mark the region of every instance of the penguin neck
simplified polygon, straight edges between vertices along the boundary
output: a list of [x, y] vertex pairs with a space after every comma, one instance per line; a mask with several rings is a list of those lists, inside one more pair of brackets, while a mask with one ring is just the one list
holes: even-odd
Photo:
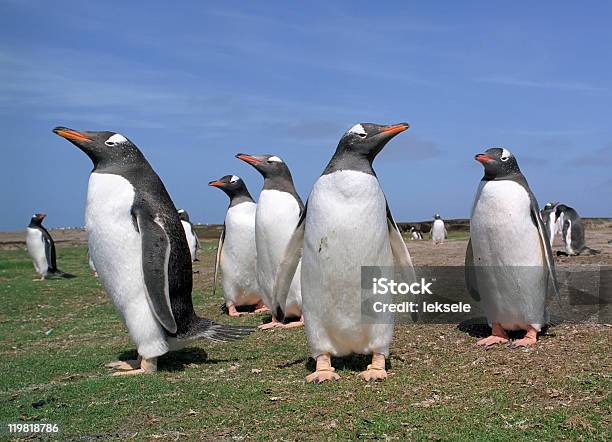
[[357, 171], [372, 175], [376, 177], [376, 174], [372, 167], [373, 157], [353, 151], [348, 151], [344, 146], [338, 146], [337, 150], [329, 162], [322, 175], [330, 174], [337, 171], [346, 170], [350, 170]]
[[304, 206], [300, 197], [295, 188], [292, 177], [288, 170], [286, 175], [281, 175], [271, 176], [265, 177], [264, 181], [264, 185], [262, 190], [273, 190], [290, 193], [297, 201], [301, 210]]
[[42, 224], [38, 222], [33, 221], [32, 220], [28, 226], [30, 228], [42, 228]]
[[241, 192], [230, 195], [229, 194], [230, 200], [229, 208], [231, 208], [239, 204], [246, 202], [254, 202], [254, 201], [248, 190], [245, 189], [241, 191]]
[[520, 171], [516, 172], [507, 173], [503, 175], [500, 175], [488, 173], [485, 169], [485, 173], [481, 181], [490, 181], [511, 180], [520, 181], [525, 179]]

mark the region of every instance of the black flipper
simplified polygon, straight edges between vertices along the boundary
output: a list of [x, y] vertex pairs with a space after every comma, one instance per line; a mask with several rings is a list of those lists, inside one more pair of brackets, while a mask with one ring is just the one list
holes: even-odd
[[467, 246], [465, 260], [465, 279], [467, 288], [470, 295], [474, 300], [480, 302], [481, 298], [479, 293], [477, 289], [476, 274], [474, 267], [474, 260], [472, 247], [470, 238]]
[[140, 234], [142, 249], [142, 265], [148, 303], [157, 319], [169, 333], [177, 333], [177, 325], [172, 310], [169, 293], [168, 266], [171, 250], [170, 241], [159, 218], [143, 204], [133, 207], [133, 211]]
[[218, 273], [220, 268], [221, 262], [221, 256], [224, 243], [225, 235], [225, 223], [223, 229], [220, 236], [218, 244], [216, 256], [214, 273], [213, 290], [213, 297], [216, 293], [216, 289], [218, 281]]

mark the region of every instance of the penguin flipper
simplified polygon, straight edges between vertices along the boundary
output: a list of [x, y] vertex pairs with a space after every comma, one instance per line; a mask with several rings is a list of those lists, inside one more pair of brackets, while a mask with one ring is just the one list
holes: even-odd
[[[282, 259], [277, 272], [273, 289], [273, 299], [275, 304], [272, 308], [272, 313], [278, 316], [284, 316], [284, 310], [287, 298], [293, 278], [302, 255], [305, 227], [305, 220], [307, 212], [307, 207], [308, 203], [307, 201], [297, 225], [287, 245]], [[279, 310], [283, 313], [282, 315], [278, 314]]]
[[474, 300], [480, 302], [480, 295], [477, 289], [476, 274], [474, 267], [474, 260], [471, 239], [470, 239], [467, 246], [465, 260], [465, 279], [467, 288], [470, 295]]
[[548, 232], [543, 223], [537, 202], [535, 198], [531, 192], [529, 192], [531, 203], [531, 217], [538, 231], [540, 241], [546, 264], [555, 295], [558, 301], [560, 298], [560, 294], [556, 274], [551, 242], [548, 236]]
[[177, 325], [172, 311], [169, 290], [168, 266], [171, 252], [170, 242], [161, 220], [145, 207], [139, 207], [134, 210], [137, 224], [141, 239], [143, 273], [148, 303], [156, 318], [169, 333], [176, 333]]
[[45, 230], [42, 231], [42, 239], [44, 243], [45, 250], [45, 254], [49, 270], [53, 272], [53, 271], [57, 270], [56, 257], [56, 253], [55, 249], [54, 242], [49, 233]]
[[225, 223], [218, 242], [218, 244], [216, 256], [214, 273], [213, 288], [213, 296], [215, 296], [218, 279], [218, 273], [220, 268], [221, 262], [221, 255], [224, 243], [225, 237]]
[[388, 228], [390, 244], [395, 265], [401, 268], [402, 275], [406, 282], [416, 281], [416, 277], [413, 266], [410, 254], [403, 239], [400, 231], [391, 213], [388, 203], [386, 205], [387, 224]]

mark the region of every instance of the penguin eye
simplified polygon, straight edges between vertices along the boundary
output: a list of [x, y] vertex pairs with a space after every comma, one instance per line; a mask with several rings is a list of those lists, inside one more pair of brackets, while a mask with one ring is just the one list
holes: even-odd
[[114, 134], [105, 141], [105, 145], [111, 147], [127, 142], [128, 140], [120, 134]]
[[357, 133], [358, 136], [363, 139], [366, 138], [367, 134], [365, 133]]
[[231, 177], [229, 182], [232, 183], [233, 183], [237, 182], [240, 178], [236, 176], [233, 176]]
[[508, 161], [510, 157], [506, 156], [503, 156], [500, 158], [502, 162], [504, 162]]
[[268, 164], [277, 163], [282, 163], [282, 161], [279, 157], [275, 156], [271, 156], [267, 161]]

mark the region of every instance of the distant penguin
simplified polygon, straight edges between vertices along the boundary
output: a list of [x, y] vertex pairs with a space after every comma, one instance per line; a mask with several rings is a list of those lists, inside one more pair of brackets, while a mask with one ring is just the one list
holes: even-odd
[[423, 239], [423, 236], [420, 230], [416, 230], [414, 226], [411, 226], [410, 231], [410, 236], [411, 240], [418, 240]]
[[228, 175], [214, 181], [210, 181], [209, 185], [221, 189], [228, 195], [230, 202], [225, 218], [223, 230], [219, 240], [216, 257], [213, 287], [213, 296], [216, 290], [219, 269], [221, 270], [225, 304], [230, 316], [241, 316], [235, 306], [252, 305], [257, 305], [255, 312], [267, 311], [262, 301], [257, 280], [257, 256], [255, 238], [255, 227], [256, 205], [244, 182], [240, 177], [233, 175]]
[[27, 249], [33, 261], [36, 272], [40, 275], [40, 280], [48, 279], [53, 277], [72, 278], [75, 276], [64, 272], [57, 268], [56, 259], [56, 252], [54, 242], [51, 236], [42, 224], [42, 222], [47, 215], [40, 213], [33, 215], [26, 231], [26, 241]]
[[435, 214], [434, 221], [432, 226], [431, 237], [435, 244], [441, 244], [447, 236], [447, 231], [444, 223], [439, 214]]
[[590, 248], [585, 245], [585, 233], [581, 218], [578, 214], [575, 209], [563, 204], [559, 204], [555, 206], [555, 215], [559, 223], [559, 226], [565, 248], [565, 253], [557, 251], [557, 255], [576, 256], [584, 252], [593, 255], [601, 252]]
[[368, 381], [386, 378], [385, 359], [388, 355], [393, 333], [393, 320], [386, 315], [375, 317], [373, 323], [362, 319], [361, 266], [401, 266], [409, 271], [410, 278], [414, 277], [410, 255], [390, 211], [387, 201], [372, 166], [372, 162], [389, 140], [409, 127], [406, 123], [388, 126], [363, 123], [354, 125], [343, 135], [329, 164], [315, 183], [297, 227], [288, 246], [276, 280], [275, 296], [281, 308], [299, 262], [303, 248], [301, 277], [306, 333], [311, 355], [316, 361], [316, 371], [305, 378], [308, 383], [339, 379], [331, 364], [331, 357], [355, 353], [372, 355], [372, 363], [359, 376]]
[[200, 243], [197, 235], [190, 220], [189, 215], [184, 209], [179, 209], [178, 212], [181, 223], [185, 233], [192, 261], [197, 261], [199, 260], [197, 256], [198, 250], [200, 247]]
[[216, 341], [228, 341], [238, 339], [252, 332], [252, 328], [220, 325], [196, 315], [192, 302], [192, 266], [187, 243], [177, 211], [162, 182], [139, 149], [129, 140], [120, 134], [112, 132], [81, 132], [58, 126], [52, 131], [71, 142], [89, 156], [95, 166], [89, 179], [85, 218], [90, 254], [103, 286], [125, 322], [131, 338], [136, 345], [139, 357], [137, 361], [119, 361], [106, 365], [110, 368], [129, 371], [114, 374], [136, 374], [156, 371], [158, 357], [197, 338], [206, 338]]
[[280, 157], [273, 155], [258, 155], [236, 154], [237, 158], [250, 164], [264, 176], [264, 184], [257, 205], [255, 225], [255, 233], [257, 253], [257, 269], [258, 281], [263, 301], [267, 308], [272, 311], [272, 321], [259, 327], [263, 329], [278, 327], [284, 328], [295, 327], [303, 325], [301, 288], [300, 283], [300, 268], [299, 264], [286, 301], [283, 307], [285, 321], [279, 320], [273, 307], [277, 303], [273, 296], [273, 289], [277, 271], [287, 245], [304, 209], [303, 203], [295, 189], [291, 173], [287, 165]]
[[556, 221], [556, 214], [555, 212], [556, 206], [560, 203], [556, 202], [548, 202], [541, 211], [541, 216], [545, 227], [547, 231], [551, 247], [552, 248], [556, 234], [558, 233], [558, 224]]
[[525, 337], [514, 342], [514, 346], [529, 346], [537, 343], [537, 334], [547, 322], [547, 295], [550, 284], [558, 296], [554, 263], [548, 235], [541, 218], [537, 202], [520, 170], [516, 159], [511, 152], [502, 148], [492, 148], [474, 158], [484, 166], [484, 175], [477, 190], [471, 214], [470, 237], [466, 253], [466, 282], [470, 294], [481, 303], [489, 323], [493, 327], [492, 335], [476, 343], [485, 346], [508, 342], [508, 337], [505, 330], [527, 330]]

